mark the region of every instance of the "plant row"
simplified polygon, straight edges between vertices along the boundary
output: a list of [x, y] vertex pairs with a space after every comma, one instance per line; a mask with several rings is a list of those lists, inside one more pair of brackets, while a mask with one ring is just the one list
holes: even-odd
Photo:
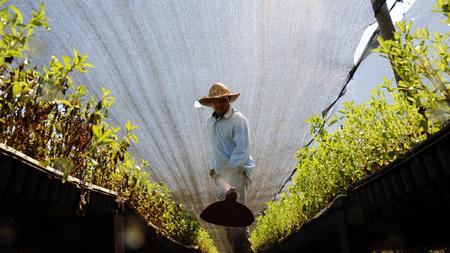
[[[287, 192], [283, 193], [277, 201], [269, 202], [264, 214], [256, 218], [257, 224], [250, 237], [253, 250], [257, 251], [272, 246], [290, 234], [296, 231], [322, 209], [326, 207], [337, 195], [345, 193], [350, 185], [379, 170], [443, 127], [450, 118], [450, 84], [449, 45], [450, 33], [441, 34], [437, 33], [430, 34], [427, 28], [412, 30], [412, 23], [398, 22], [394, 40], [388, 42], [379, 37], [380, 47], [374, 51], [390, 61], [398, 77], [396, 88], [388, 78], [373, 91], [369, 102], [362, 104], [356, 104], [352, 102], [345, 102], [341, 110], [328, 121], [320, 116], [313, 116], [307, 121], [310, 125], [310, 131], [314, 136], [314, 146], [301, 148], [296, 154], [298, 162], [292, 183]], [[449, 4], [439, 0], [435, 6], [437, 11], [449, 17]], [[448, 18], [445, 22], [450, 23]]]
[[[216, 252], [215, 246], [204, 229], [200, 227], [198, 221], [184, 209], [181, 204], [176, 203], [165, 185], [151, 182], [148, 174], [142, 170], [149, 164], [144, 160], [138, 162], [126, 150], [139, 139], [131, 132], [136, 127], [129, 122], [125, 123], [125, 129], [107, 123], [108, 111], [115, 101], [109, 90], [103, 89], [103, 96], [97, 100], [83, 85], [76, 85], [71, 75], [75, 72], [82, 73], [95, 66], [87, 62], [87, 55], [80, 55], [75, 49], [72, 56], [52, 57], [48, 65], [43, 67], [31, 66], [25, 55], [28, 49], [27, 45], [36, 27], [48, 28], [48, 21], [44, 13], [44, 7], [42, 3], [39, 11], [34, 11], [30, 20], [25, 23], [21, 12], [13, 5], [6, 6], [6, 1], [0, 1], [0, 24], [0, 142], [24, 153], [40, 161], [43, 166], [50, 166], [64, 172], [64, 180], [70, 175], [78, 178], [85, 182], [92, 183], [116, 191], [119, 196], [129, 201], [146, 220], [157, 227], [165, 235], [187, 245], [198, 245], [203, 252]], [[80, 206], [83, 210], [89, 203], [89, 199], [83, 195]]]

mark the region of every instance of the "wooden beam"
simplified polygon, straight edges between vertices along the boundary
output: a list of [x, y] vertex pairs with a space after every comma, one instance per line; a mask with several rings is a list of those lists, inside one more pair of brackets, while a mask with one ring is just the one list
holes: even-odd
[[[395, 27], [394, 27], [389, 11], [387, 7], [386, 0], [371, 0], [372, 6], [378, 25], [381, 35], [384, 40], [393, 40], [394, 38]], [[394, 73], [395, 79], [397, 83], [401, 80], [399, 76], [397, 74], [393, 66], [392, 62], [390, 62], [392, 68]]]

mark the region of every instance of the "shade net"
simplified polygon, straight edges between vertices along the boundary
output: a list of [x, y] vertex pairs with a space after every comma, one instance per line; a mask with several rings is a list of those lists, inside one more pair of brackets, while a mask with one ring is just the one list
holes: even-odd
[[[110, 111], [111, 123], [122, 126], [128, 119], [138, 126], [139, 143], [133, 146], [131, 151], [135, 156], [147, 159], [151, 165], [148, 169], [153, 180], [167, 184], [177, 200], [181, 202], [198, 217], [202, 209], [215, 200], [213, 182], [209, 176], [211, 153], [206, 131], [206, 121], [212, 112], [209, 108], [197, 109], [193, 107], [193, 101], [205, 95], [213, 81], [223, 82], [241, 95], [233, 106], [247, 116], [251, 134], [251, 153], [257, 165], [249, 192], [247, 205], [256, 215], [278, 191], [296, 165], [294, 153], [310, 139], [308, 126], [304, 121], [312, 115], [320, 113], [337, 98], [353, 65], [354, 52], [364, 30], [374, 19], [370, 0], [331, 1], [327, 0], [239, 1], [97, 1], [81, 0], [77, 1], [45, 0], [46, 14], [50, 21], [51, 31], [38, 31], [31, 45], [31, 64], [44, 64], [54, 55], [71, 54], [73, 48], [89, 56], [88, 60], [97, 67], [86, 74], [76, 76], [75, 81], [85, 85], [99, 96], [103, 85], [118, 99]], [[203, 223], [222, 253], [230, 250], [224, 228]], [[39, 0], [14, 0], [13, 3], [30, 16], [31, 9], [38, 9]]]
[[[388, 60], [375, 53], [370, 53], [362, 62], [352, 79], [347, 85], [345, 95], [341, 97], [334, 109], [334, 113], [340, 110], [344, 101], [353, 101], [357, 103], [362, 103], [370, 100], [370, 90], [375, 89], [377, 85], [382, 83], [384, 77], [385, 77], [395, 83], [394, 75], [392, 69]], [[449, 31], [449, 27], [441, 21], [445, 18], [444, 15], [432, 12], [436, 0], [416, 0], [409, 10], [405, 14], [403, 19], [407, 22], [411, 20], [413, 21], [413, 26], [412, 31], [418, 28], [422, 28], [427, 27], [431, 35], [434, 32], [444, 33]], [[378, 46], [378, 43], [372, 43], [372, 49]], [[430, 57], [433, 57], [434, 52], [430, 51]], [[395, 11], [396, 5], [392, 11]]]

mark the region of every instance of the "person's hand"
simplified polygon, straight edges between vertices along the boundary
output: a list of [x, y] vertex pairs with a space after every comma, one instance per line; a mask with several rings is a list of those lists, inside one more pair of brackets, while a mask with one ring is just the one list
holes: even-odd
[[238, 195], [235, 188], [234, 187], [231, 187], [227, 190], [226, 195], [226, 199], [227, 201], [236, 202]]
[[213, 169], [211, 169], [209, 174], [210, 174], [211, 177], [214, 178], [216, 174], [215, 170]]

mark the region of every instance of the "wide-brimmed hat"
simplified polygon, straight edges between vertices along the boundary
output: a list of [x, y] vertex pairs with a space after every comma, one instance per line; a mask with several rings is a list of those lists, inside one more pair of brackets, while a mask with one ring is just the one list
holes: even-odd
[[208, 96], [206, 96], [202, 97], [199, 101], [202, 105], [206, 106], [210, 106], [213, 101], [221, 98], [228, 97], [231, 104], [233, 102], [239, 97], [240, 93], [234, 93], [232, 94], [229, 88], [225, 85], [221, 83], [217, 82], [215, 82], [210, 88]]

